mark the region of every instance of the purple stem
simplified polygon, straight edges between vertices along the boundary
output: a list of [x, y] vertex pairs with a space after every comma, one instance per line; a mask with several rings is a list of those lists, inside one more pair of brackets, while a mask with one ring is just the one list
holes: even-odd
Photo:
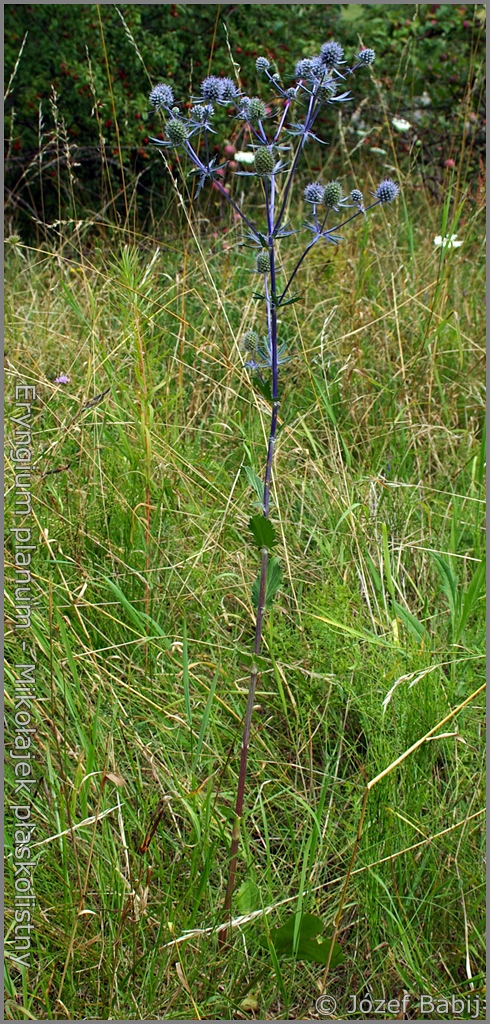
[[[268, 334], [272, 368], [272, 413], [264, 481], [263, 504], [264, 517], [268, 518], [269, 514], [272, 468], [279, 402], [278, 397], [277, 322], [276, 305], [273, 298], [276, 293], [276, 282], [274, 240], [274, 222], [275, 184], [273, 174], [269, 181], [264, 178], [264, 188], [266, 201], [270, 263], [270, 290], [266, 273], [264, 278], [267, 312]], [[240, 826], [242, 817], [251, 726], [256, 687], [258, 678], [258, 669], [253, 665], [251, 670], [247, 706], [245, 714], [234, 821], [230, 851], [230, 863], [228, 880], [224, 903], [224, 914], [230, 913], [235, 883], [237, 860], [240, 838]], [[265, 546], [261, 550], [261, 566], [254, 646], [254, 654], [260, 656], [265, 604], [268, 558], [268, 550]], [[227, 940], [227, 929], [222, 929], [219, 934], [219, 944], [224, 945]]]
[[[235, 808], [235, 818], [232, 834], [232, 841], [230, 849], [230, 863], [228, 880], [224, 903], [224, 910], [225, 914], [229, 913], [234, 889], [236, 872], [237, 859], [240, 837], [240, 826], [243, 809], [248, 752], [252, 717], [258, 674], [258, 670], [254, 665], [251, 671], [248, 698], [244, 722], [236, 803]], [[261, 548], [261, 571], [254, 645], [254, 654], [258, 656], [260, 652], [263, 620], [265, 608], [266, 580], [267, 574], [268, 553], [267, 548]], [[227, 940], [227, 929], [221, 929], [218, 940], [221, 947]]]
[[316, 97], [313, 92], [310, 96], [308, 109], [305, 120], [304, 133], [297, 148], [287, 180], [284, 192], [283, 200], [281, 206], [274, 229], [276, 232], [279, 230], [284, 213], [298, 161], [305, 143], [307, 135], [306, 134], [313, 122], [313, 118], [314, 105]]
[[284, 125], [284, 122], [288, 111], [291, 104], [291, 100], [287, 100], [275, 135], [273, 140], [275, 144], [279, 138]]
[[[280, 304], [290, 287], [298, 270], [306, 256], [315, 244], [322, 236], [320, 232], [306, 248], [295, 267], [279, 299], [279, 304]], [[331, 229], [332, 233], [336, 232], [361, 214], [366, 212], [379, 204], [380, 200], [375, 200], [377, 201], [362, 210], [358, 210], [344, 221], [337, 225]], [[323, 231], [324, 226], [328, 212], [327, 210], [321, 229]]]

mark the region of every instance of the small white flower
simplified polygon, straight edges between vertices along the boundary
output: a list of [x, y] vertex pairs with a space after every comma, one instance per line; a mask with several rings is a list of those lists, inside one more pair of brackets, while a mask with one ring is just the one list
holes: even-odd
[[436, 247], [453, 248], [457, 248], [464, 244], [462, 240], [458, 240], [457, 236], [454, 234], [450, 236], [444, 236], [444, 239], [440, 234], [434, 238], [434, 244]]
[[240, 151], [235, 154], [234, 158], [237, 162], [245, 164], [252, 164], [255, 158], [254, 153], [249, 151]]
[[411, 123], [406, 120], [407, 119], [395, 117], [392, 120], [392, 125], [397, 131], [404, 132], [408, 131], [411, 127]]

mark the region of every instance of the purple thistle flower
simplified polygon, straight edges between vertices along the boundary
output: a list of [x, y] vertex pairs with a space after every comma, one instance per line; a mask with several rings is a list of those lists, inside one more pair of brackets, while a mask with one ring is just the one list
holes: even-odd
[[384, 179], [378, 186], [375, 193], [371, 193], [381, 203], [388, 203], [394, 200], [398, 195], [400, 191], [399, 186], [390, 179]]
[[309, 58], [305, 58], [298, 61], [296, 65], [295, 72], [295, 78], [306, 78], [311, 75], [313, 59]]
[[164, 107], [171, 107], [174, 102], [174, 96], [172, 88], [165, 84], [158, 84], [151, 92], [149, 98], [150, 103], [157, 109]]
[[54, 383], [60, 385], [65, 385], [71, 382], [71, 378], [66, 374], [62, 373], [62, 374], [55, 378]]
[[330, 68], [332, 68], [343, 62], [344, 54], [343, 47], [338, 43], [334, 41], [330, 41], [322, 45], [320, 52], [321, 59], [323, 64]]
[[212, 75], [205, 78], [201, 85], [201, 94], [203, 98], [211, 102], [218, 102], [221, 96], [222, 80], [216, 76]]
[[218, 102], [223, 103], [229, 103], [236, 99], [238, 95], [238, 90], [235, 84], [231, 78], [226, 77], [219, 80], [221, 84], [221, 89]]
[[375, 59], [375, 52], [373, 49], [365, 48], [357, 55], [357, 60], [361, 63], [365, 65], [370, 65], [374, 63]]
[[325, 189], [320, 183], [310, 183], [304, 188], [303, 196], [306, 201], [315, 204], [319, 204], [323, 201]]

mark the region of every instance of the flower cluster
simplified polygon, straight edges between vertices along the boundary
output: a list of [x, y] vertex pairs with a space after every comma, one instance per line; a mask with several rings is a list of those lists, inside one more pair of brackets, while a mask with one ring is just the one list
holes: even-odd
[[172, 146], [178, 146], [185, 142], [189, 133], [188, 125], [182, 120], [175, 118], [173, 118], [167, 122], [166, 129], [167, 137]]
[[254, 159], [256, 172], [260, 175], [269, 174], [274, 170], [275, 162], [273, 153], [271, 148], [266, 146], [261, 146], [256, 149]]
[[[375, 59], [375, 51], [366, 47], [357, 54], [353, 66], [348, 66], [343, 47], [336, 41], [330, 40], [321, 45], [319, 53], [299, 60], [294, 71], [295, 84], [283, 88], [280, 77], [266, 56], [256, 58], [256, 72], [267, 77], [271, 88], [281, 102], [268, 104], [259, 96], [243, 95], [232, 78], [209, 75], [203, 81], [187, 115], [175, 103], [173, 89], [165, 83], [155, 86], [150, 93], [151, 106], [163, 113], [165, 121], [165, 140], [152, 139], [158, 146], [182, 147], [193, 164], [199, 180], [197, 194], [208, 180], [233, 205], [236, 214], [247, 227], [247, 243], [256, 249], [254, 272], [265, 277], [265, 300], [269, 305], [269, 329], [273, 331], [274, 311], [277, 305], [296, 300], [285, 297], [298, 268], [311, 247], [319, 241], [337, 244], [343, 239], [338, 231], [344, 225], [378, 204], [389, 204], [399, 195], [399, 186], [389, 178], [382, 180], [371, 194], [375, 200], [366, 208], [363, 193], [355, 187], [347, 195], [338, 179], [324, 184], [318, 181], [307, 184], [303, 192], [304, 201], [312, 206], [312, 218], [302, 226], [313, 234], [282, 292], [277, 294], [277, 270], [274, 258], [274, 246], [278, 240], [295, 232], [283, 223], [299, 155], [310, 138], [322, 142], [312, 131], [322, 106], [351, 99], [349, 92], [341, 91], [341, 83], [359, 68], [371, 66]], [[230, 145], [225, 150], [231, 149], [234, 158], [219, 164], [219, 157], [210, 153], [209, 134], [215, 133], [212, 122], [216, 104], [231, 107], [236, 118], [246, 122], [250, 144], [238, 152]], [[262, 184], [266, 203], [267, 229], [261, 233], [236, 203], [226, 176], [233, 169], [238, 175], [254, 177]], [[290, 108], [303, 106], [303, 116], [297, 123], [290, 118]], [[276, 176], [287, 174], [281, 191], [277, 191]], [[336, 226], [326, 226], [334, 211], [338, 216]], [[272, 360], [271, 365], [277, 374], [277, 362]], [[288, 153], [285, 160], [280, 151]]]
[[265, 103], [258, 97], [253, 97], [243, 96], [240, 101], [239, 116], [251, 123], [255, 123], [266, 117], [267, 111]]
[[373, 64], [375, 60], [375, 52], [373, 49], [365, 48], [357, 55], [357, 59], [359, 63], [367, 66]]
[[[262, 338], [255, 329], [249, 329], [242, 338], [241, 346], [244, 352], [248, 357], [245, 363], [246, 367], [251, 370], [260, 372], [260, 370], [271, 369], [272, 365], [272, 349], [268, 338]], [[278, 365], [282, 365], [289, 361], [290, 358], [288, 354], [286, 344], [278, 345], [277, 352], [277, 359]]]
[[304, 190], [303, 196], [306, 201], [315, 205], [324, 204], [327, 208], [338, 209], [340, 205], [346, 201], [343, 195], [343, 189], [341, 185], [338, 181], [330, 181], [324, 186], [319, 183], [312, 183], [307, 185]]
[[268, 251], [264, 250], [259, 252], [256, 258], [256, 272], [266, 274], [270, 272], [270, 255]]
[[195, 104], [191, 109], [191, 118], [197, 123], [202, 125], [208, 123], [213, 114], [214, 110], [212, 104]]
[[332, 68], [336, 67], [344, 62], [344, 51], [341, 45], [334, 41], [326, 42], [321, 48], [320, 53], [321, 62], [328, 68]]
[[205, 78], [201, 85], [201, 96], [203, 100], [220, 104], [227, 104], [236, 100], [239, 94], [237, 87], [231, 78], [224, 77], [222, 78], [213, 75]]

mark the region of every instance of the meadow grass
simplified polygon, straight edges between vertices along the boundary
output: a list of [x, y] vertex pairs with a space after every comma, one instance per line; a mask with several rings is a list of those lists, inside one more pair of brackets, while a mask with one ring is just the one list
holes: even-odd
[[[249, 378], [239, 340], [259, 312], [236, 225], [214, 231], [195, 211], [159, 243], [144, 235], [88, 246], [78, 234], [55, 247], [29, 248], [14, 238], [6, 248], [7, 410], [18, 379], [38, 387], [34, 434], [33, 520], [40, 535], [34, 565], [39, 601], [31, 626], [38, 653], [36, 843], [33, 969], [21, 970], [7, 953], [7, 1019], [315, 1019], [315, 1000], [325, 986], [345, 1018], [351, 994], [400, 999], [404, 993], [475, 994], [482, 990], [483, 950], [483, 520], [484, 454], [482, 209], [473, 203], [460, 210], [450, 188], [444, 205], [434, 205], [423, 190], [407, 191], [396, 217], [381, 212], [336, 249], [318, 247], [297, 274], [302, 301], [281, 314], [280, 336], [294, 355], [285, 372], [272, 494], [284, 583], [266, 623], [263, 646], [269, 665], [258, 686], [250, 752], [247, 803], [230, 944], [218, 950], [248, 670], [241, 653], [250, 651], [254, 627], [251, 588], [257, 573], [257, 552], [244, 538], [258, 498], [251, 483], [263, 470], [270, 407]], [[345, 960], [324, 979], [322, 967], [277, 956], [266, 936], [296, 909], [318, 914], [330, 932], [336, 919]], [[14, 595], [7, 584], [8, 680], [21, 656], [18, 637], [8, 624]], [[464, 239], [464, 247], [441, 254], [432, 239], [452, 229]], [[7, 468], [7, 519], [14, 494]], [[12, 868], [11, 837], [7, 839], [7, 884]], [[61, 371], [71, 377], [65, 387], [52, 382]]]

